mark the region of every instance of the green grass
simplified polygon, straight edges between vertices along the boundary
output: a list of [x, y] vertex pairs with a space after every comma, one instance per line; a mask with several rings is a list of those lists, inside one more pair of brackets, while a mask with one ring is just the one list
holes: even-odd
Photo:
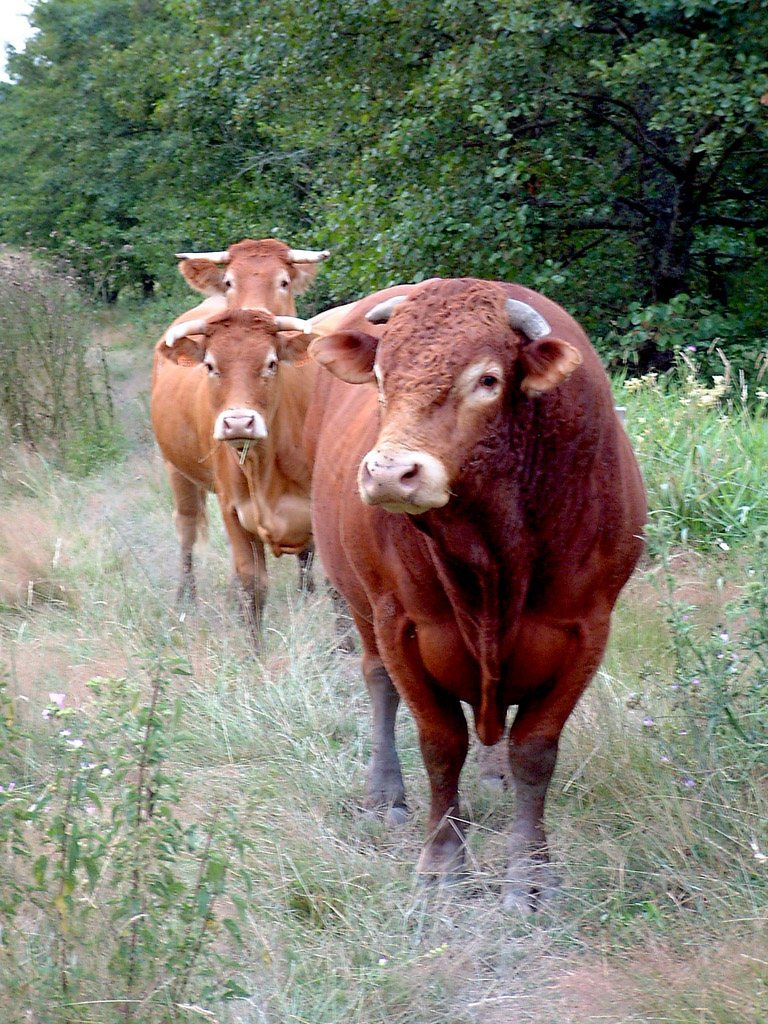
[[[52, 886], [33, 888], [34, 857], [55, 850], [44, 805], [22, 827], [30, 858], [4, 844], [0, 873], [24, 898], [0, 930], [0, 975], [13, 979], [12, 997], [0, 995], [0, 1017], [21, 1022], [164, 1020], [315, 1024], [583, 1024], [588, 1021], [753, 1024], [764, 1016], [768, 978], [765, 929], [768, 916], [768, 771], [759, 736], [748, 746], [723, 716], [715, 642], [728, 620], [732, 645], [748, 658], [746, 619], [730, 616], [761, 557], [753, 530], [768, 519], [762, 413], [739, 402], [712, 407], [684, 405], [693, 385], [679, 382], [627, 392], [628, 426], [640, 453], [654, 515], [653, 548], [621, 599], [605, 664], [565, 730], [548, 807], [548, 828], [562, 889], [552, 907], [527, 921], [504, 914], [498, 901], [512, 797], [483, 789], [471, 752], [463, 777], [470, 871], [462, 885], [423, 888], [413, 873], [428, 807], [428, 790], [411, 719], [402, 712], [397, 731], [413, 817], [392, 831], [359, 815], [370, 742], [367, 702], [356, 656], [338, 652], [329, 597], [296, 595], [296, 559], [271, 559], [267, 630], [262, 653], [254, 658], [237, 611], [227, 597], [228, 555], [213, 500], [210, 545], [198, 554], [200, 609], [180, 622], [173, 603], [178, 559], [168, 488], [144, 418], [151, 348], [126, 347], [123, 328], [99, 324], [122, 395], [122, 457], [81, 480], [11, 448], [1, 468], [9, 497], [0, 520], [0, 658], [17, 722], [27, 723], [27, 739], [0, 754], [0, 783], [32, 802], [47, 791], [52, 806], [66, 758], [58, 719], [42, 719], [51, 692], [66, 692], [71, 724], [114, 759], [134, 733], [151, 697], [153, 674], [160, 667], [167, 706], [182, 715], [158, 740], [157, 755], [169, 780], [160, 796], [170, 831], [164, 848], [149, 825], [138, 836], [184, 884], [194, 882], [194, 830], [215, 819], [222, 825], [221, 848], [230, 865], [185, 1006], [166, 1007], [162, 988], [135, 989], [144, 1001], [127, 1010], [115, 958], [117, 893], [105, 884], [125, 846], [103, 853], [104, 876], [92, 893], [82, 868], [72, 896], [69, 948], [75, 960], [68, 1009], [61, 997], [61, 942]], [[182, 954], [170, 909], [146, 938], [157, 977]], [[129, 804], [136, 766], [119, 782], [111, 776], [100, 789], [104, 822]], [[86, 684], [96, 676], [125, 681], [137, 694], [117, 713]], [[679, 683], [702, 657], [710, 667], [704, 696], [681, 703]], [[736, 713], [753, 713], [761, 668], [752, 661], [744, 689], [728, 696]], [[246, 994], [224, 1002], [205, 992], [211, 978], [234, 980]], [[45, 578], [59, 587], [50, 593], [33, 583]], [[223, 919], [237, 922], [238, 944]]]

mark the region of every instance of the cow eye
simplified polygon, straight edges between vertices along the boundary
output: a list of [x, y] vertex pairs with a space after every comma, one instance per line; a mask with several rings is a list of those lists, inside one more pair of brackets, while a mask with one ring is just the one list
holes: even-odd
[[219, 375], [214, 364], [210, 361], [206, 360], [204, 363], [209, 376], [217, 376]]
[[495, 375], [491, 373], [486, 373], [479, 378], [478, 384], [485, 389], [492, 390], [499, 384], [499, 378]]
[[267, 374], [272, 375], [276, 373], [278, 366], [278, 361], [276, 357], [271, 357], [265, 365], [265, 370]]

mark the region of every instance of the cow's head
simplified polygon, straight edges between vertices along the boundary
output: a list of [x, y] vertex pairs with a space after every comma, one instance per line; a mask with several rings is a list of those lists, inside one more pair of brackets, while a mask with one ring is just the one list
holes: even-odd
[[465, 471], [509, 438], [509, 420], [516, 404], [558, 387], [583, 360], [574, 346], [551, 335], [549, 325], [531, 305], [510, 299], [499, 285], [466, 279], [434, 282], [407, 297], [396, 308], [374, 309], [368, 315], [369, 321], [389, 320], [380, 339], [356, 330], [338, 332], [310, 343], [310, 354], [340, 379], [357, 384], [376, 383], [379, 393], [381, 424], [376, 446], [363, 457], [358, 474], [359, 491], [365, 504], [380, 505], [390, 511], [418, 514], [447, 505]]
[[229, 308], [264, 309], [278, 315], [295, 315], [294, 297], [307, 289], [314, 279], [320, 262], [329, 255], [328, 251], [297, 250], [276, 239], [249, 240], [245, 239], [220, 252], [196, 253], [178, 253], [180, 271], [192, 288], [207, 296], [223, 295]]
[[275, 316], [260, 310], [227, 310], [208, 320], [192, 320], [175, 325], [168, 330], [160, 350], [165, 358], [177, 362], [202, 364], [207, 374], [210, 403], [215, 419], [212, 437], [241, 450], [253, 443], [266, 438], [279, 397], [279, 368], [281, 363], [291, 363], [304, 356], [310, 336], [306, 332], [306, 322], [293, 317]]

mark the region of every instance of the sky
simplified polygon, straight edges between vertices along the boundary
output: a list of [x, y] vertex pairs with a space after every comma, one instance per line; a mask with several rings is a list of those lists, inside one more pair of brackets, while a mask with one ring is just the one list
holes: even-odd
[[0, 0], [0, 79], [7, 80], [5, 69], [6, 58], [5, 43], [11, 43], [18, 49], [22, 48], [27, 37], [31, 32], [31, 27], [24, 15], [30, 11], [32, 5], [31, 0]]

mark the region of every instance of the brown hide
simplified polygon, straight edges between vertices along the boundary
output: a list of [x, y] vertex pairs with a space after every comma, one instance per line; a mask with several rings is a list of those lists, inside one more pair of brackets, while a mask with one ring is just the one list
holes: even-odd
[[[179, 595], [196, 594], [191, 553], [198, 534], [206, 531], [206, 494], [215, 487], [211, 435], [204, 411], [199, 408], [202, 393], [198, 386], [201, 370], [190, 370], [189, 359], [182, 354], [176, 362], [166, 358], [165, 333], [156, 346], [152, 378], [150, 409], [154, 433], [165, 461], [174, 498], [174, 518], [181, 547], [182, 577]], [[202, 303], [177, 317], [171, 326], [203, 318], [210, 320], [228, 308], [261, 309], [276, 315], [296, 315], [294, 298], [311, 284], [320, 264], [292, 261], [290, 246], [276, 239], [244, 240], [229, 247], [227, 263], [217, 263], [210, 259], [182, 259], [178, 267], [190, 286], [208, 296]], [[300, 434], [314, 368], [285, 367], [283, 375], [286, 429], [285, 452]], [[266, 588], [266, 568], [260, 542], [256, 541], [248, 574], [257, 577], [256, 588], [263, 594]], [[280, 503], [281, 473], [273, 473], [269, 467], [268, 502], [262, 506], [266, 512]], [[235, 464], [229, 469], [230, 487], [242, 494], [248, 487], [244, 475]], [[285, 526], [279, 520], [263, 526], [270, 537], [279, 537]], [[290, 468], [289, 478], [304, 478], [307, 469], [303, 466]], [[296, 545], [274, 541], [273, 550], [292, 551]], [[304, 571], [309, 552], [302, 556], [300, 580], [306, 582]], [[303, 461], [301, 455], [283, 455], [290, 462]], [[253, 537], [261, 535], [253, 519]]]
[[[420, 869], [428, 874], [450, 874], [462, 857], [458, 780], [469, 742], [462, 702], [471, 707], [480, 739], [491, 745], [501, 736], [508, 707], [518, 706], [509, 737], [510, 770], [517, 794], [505, 891], [507, 904], [523, 907], [547, 889], [543, 807], [563, 725], [599, 665], [607, 641], [611, 608], [640, 555], [646, 510], [642, 480], [626, 435], [616, 416], [606, 375], [584, 332], [565, 311], [539, 294], [516, 285], [464, 280], [428, 282], [412, 287], [385, 327], [369, 325], [360, 314], [380, 297], [374, 295], [352, 309], [331, 335], [311, 343], [310, 353], [343, 381], [322, 372], [306, 421], [306, 448], [313, 463], [312, 510], [316, 545], [329, 578], [348, 601], [362, 639], [364, 673], [373, 703], [374, 745], [366, 802], [404, 808], [404, 792], [394, 744], [394, 716], [398, 696], [404, 698], [415, 720], [433, 797]], [[504, 307], [508, 297], [532, 306], [550, 325], [545, 337], [531, 339], [512, 327]]]
[[[267, 543], [276, 555], [302, 552], [311, 541], [309, 510], [309, 473], [301, 445], [303, 424], [317, 369], [304, 358], [307, 336], [276, 334], [272, 316], [261, 311], [228, 310], [213, 317], [205, 327], [209, 334], [182, 338], [169, 349], [164, 340], [158, 347], [159, 379], [167, 379], [163, 405], [153, 405], [153, 423], [166, 460], [179, 473], [199, 486], [216, 491], [232, 549], [235, 568], [244, 591], [251, 602], [255, 619], [260, 616], [266, 584], [262, 559], [258, 560], [258, 548]], [[219, 423], [224, 412], [252, 413], [263, 421], [263, 437], [224, 437]], [[180, 359], [195, 359], [195, 368], [176, 365]], [[303, 365], [291, 365], [297, 356]]]

